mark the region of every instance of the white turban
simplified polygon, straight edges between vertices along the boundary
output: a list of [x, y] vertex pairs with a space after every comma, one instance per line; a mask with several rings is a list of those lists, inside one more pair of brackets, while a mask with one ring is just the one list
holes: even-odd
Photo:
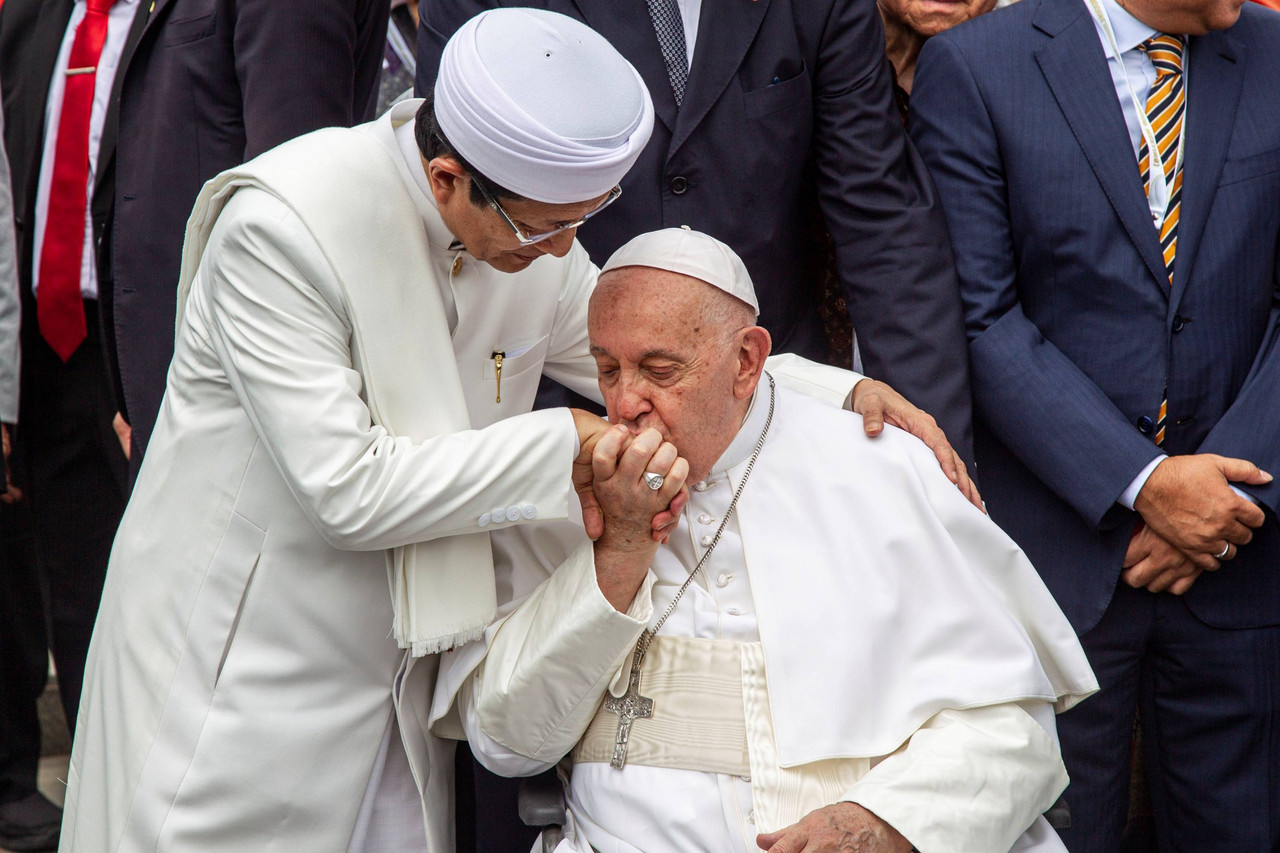
[[639, 266], [680, 273], [701, 280], [748, 304], [758, 317], [759, 305], [750, 276], [740, 257], [726, 244], [706, 234], [685, 227], [669, 228], [641, 234], [620, 247], [603, 266], [601, 274], [624, 267]]
[[528, 199], [555, 204], [576, 203], [602, 196], [617, 185], [645, 147], [653, 127], [653, 106], [641, 76], [604, 38], [584, 24], [558, 13], [524, 8], [488, 10], [467, 21], [445, 45], [434, 91], [434, 106], [439, 125], [457, 152], [485, 177]]

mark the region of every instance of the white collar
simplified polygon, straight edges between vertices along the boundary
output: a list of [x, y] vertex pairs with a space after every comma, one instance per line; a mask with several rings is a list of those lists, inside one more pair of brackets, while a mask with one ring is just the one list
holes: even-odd
[[746, 461], [752, 453], [768, 418], [769, 407], [765, 405], [756, 405], [762, 394], [767, 396], [769, 387], [768, 373], [763, 373], [754, 393], [743, 422], [733, 440], [712, 468], [712, 473], [709, 477], [724, 473]]
[[410, 192], [415, 204], [425, 223], [429, 242], [438, 248], [449, 251], [463, 248], [448, 229], [439, 213], [436, 201], [430, 190], [413, 133], [413, 123], [422, 99], [412, 98], [395, 104], [377, 121], [388, 123], [396, 151], [393, 155], [407, 184], [417, 188], [416, 192]]
[[1115, 0], [1099, 0], [1109, 19], [1118, 46], [1123, 54], [1137, 47], [1150, 38], [1160, 33], [1155, 29], [1135, 18]]

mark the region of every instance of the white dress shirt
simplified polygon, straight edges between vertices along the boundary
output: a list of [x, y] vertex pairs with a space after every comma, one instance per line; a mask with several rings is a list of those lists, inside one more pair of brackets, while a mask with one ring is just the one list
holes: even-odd
[[[122, 57], [127, 36], [140, 0], [116, 0], [109, 13], [107, 34], [96, 69], [94, 94], [89, 127], [89, 168], [86, 195], [90, 203], [86, 205], [85, 232], [81, 268], [81, 293], [86, 298], [97, 298], [98, 290], [94, 250], [95, 246], [91, 214], [92, 189], [96, 181], [99, 150], [114, 78]], [[42, 249], [47, 221], [55, 155], [65, 89], [65, 74], [76, 31], [86, 12], [86, 0], [76, 0], [61, 46], [50, 83], [46, 106], [44, 144], [37, 189], [34, 230], [33, 292], [38, 292]]]
[[[1130, 94], [1130, 88], [1145, 105], [1145, 98], [1156, 78], [1156, 72], [1148, 54], [1140, 48], [1141, 44], [1158, 33], [1155, 29], [1133, 17], [1114, 0], [1098, 0], [1109, 20], [1123, 63], [1115, 57], [1102, 25], [1094, 18], [1094, 24], [1107, 58], [1108, 68], [1129, 133], [1136, 162], [1140, 157], [1142, 134], [1138, 108]], [[1118, 498], [1117, 503], [1132, 510], [1137, 496], [1155, 469], [1167, 456], [1163, 452], [1147, 464]], [[1155, 181], [1153, 185], [1153, 196], [1162, 202], [1166, 197], [1166, 188], [1163, 181]]]
[[677, 0], [683, 24], [685, 36], [687, 61], [691, 69], [698, 31], [701, 6], [701, 0]]
[[[1156, 72], [1148, 54], [1139, 47], [1146, 40], [1161, 33], [1135, 18], [1114, 0], [1098, 0], [1107, 15], [1123, 60], [1123, 64], [1115, 58], [1104, 30], [1095, 17], [1094, 24], [1107, 57], [1108, 67], [1129, 134], [1136, 160], [1141, 156], [1142, 134], [1137, 105], [1129, 93], [1130, 85], [1145, 109], [1145, 99], [1156, 78]], [[1157, 466], [1168, 457], [1162, 452], [1143, 468], [1117, 500], [1121, 506], [1132, 510], [1139, 493]], [[1153, 195], [1162, 206], [1167, 204], [1167, 187], [1163, 181], [1152, 182]], [[1183, 77], [1184, 93], [1190, 98], [1189, 65], [1184, 56]], [[1252, 497], [1237, 487], [1231, 486], [1232, 490], [1242, 497], [1254, 501]]]

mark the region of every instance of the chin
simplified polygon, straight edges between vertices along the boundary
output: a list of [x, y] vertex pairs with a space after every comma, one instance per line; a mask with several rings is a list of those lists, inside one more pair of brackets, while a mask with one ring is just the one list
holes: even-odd
[[503, 273], [514, 273], [522, 271], [529, 267], [535, 259], [526, 259], [513, 254], [503, 254], [489, 262], [492, 267]]

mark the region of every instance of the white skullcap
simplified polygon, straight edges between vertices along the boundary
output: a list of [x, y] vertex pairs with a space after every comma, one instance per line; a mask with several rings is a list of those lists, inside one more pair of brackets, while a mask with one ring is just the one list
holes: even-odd
[[758, 317], [759, 305], [751, 278], [742, 260], [728, 245], [706, 234], [685, 227], [669, 228], [641, 234], [620, 247], [603, 266], [601, 273], [629, 266], [641, 266], [679, 273], [699, 279], [748, 304]]
[[649, 94], [638, 72], [601, 36], [585, 25], [559, 13], [523, 8], [488, 10], [470, 19], [446, 42], [434, 91], [434, 107], [439, 125], [456, 151], [486, 178], [528, 199], [555, 204], [576, 203], [602, 196], [617, 185], [645, 147], [652, 130], [654, 113]]

